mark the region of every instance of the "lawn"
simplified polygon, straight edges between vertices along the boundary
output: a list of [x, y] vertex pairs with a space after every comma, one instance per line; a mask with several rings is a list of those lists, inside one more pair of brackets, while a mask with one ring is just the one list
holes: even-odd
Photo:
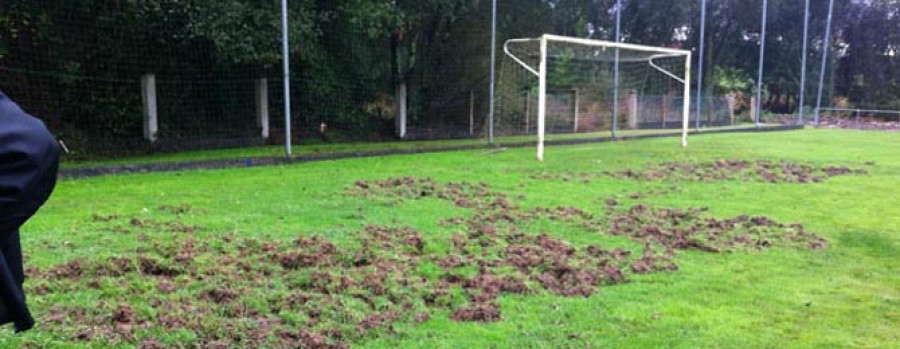
[[[107, 159], [82, 156], [75, 148], [72, 154], [63, 157], [62, 167], [66, 169], [104, 166], [169, 163], [226, 160], [243, 160], [247, 158], [260, 158], [283, 157], [285, 153], [284, 145], [271, 145], [239, 148], [189, 151]], [[472, 138], [468, 139], [436, 140], [369, 142], [347, 142], [323, 143], [316, 139], [292, 145], [292, 155], [297, 157], [333, 154], [388, 151], [421, 150], [425, 151], [446, 148], [487, 148], [487, 138]], [[610, 137], [609, 131], [587, 133], [549, 134], [545, 137], [548, 142], [603, 138]], [[536, 135], [503, 136], [499, 135], [495, 138], [495, 145], [502, 146], [512, 144], [532, 143], [536, 141]], [[664, 134], [678, 134], [681, 130], [673, 129], [651, 129], [647, 130], [620, 130], [617, 135], [623, 137]], [[743, 123], [733, 126], [707, 127], [704, 131], [718, 132], [739, 129], [752, 129], [755, 125]], [[778, 126], [777, 123], [767, 126]]]
[[[310, 345], [453, 348], [484, 347], [799, 347], [893, 347], [900, 341], [900, 134], [836, 130], [807, 130], [787, 132], [699, 135], [691, 138], [691, 147], [680, 148], [676, 137], [547, 148], [545, 163], [534, 162], [534, 149], [475, 150], [317, 162], [286, 166], [114, 176], [62, 181], [49, 204], [22, 231], [30, 274], [26, 286], [32, 310], [42, 324], [20, 337], [0, 329], [0, 346], [224, 347]], [[543, 259], [524, 269], [510, 265], [516, 247]], [[671, 243], [666, 232], [686, 232], [691, 223], [697, 232], [689, 244]], [[628, 225], [659, 228], [664, 232], [641, 236], [627, 230]], [[772, 167], [771, 177], [758, 170]]]

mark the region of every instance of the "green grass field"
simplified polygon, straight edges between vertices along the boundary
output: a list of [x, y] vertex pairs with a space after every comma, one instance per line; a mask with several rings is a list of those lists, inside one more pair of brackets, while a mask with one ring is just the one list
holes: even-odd
[[[285, 155], [285, 150], [283, 145], [191, 151], [109, 159], [93, 159], [89, 156], [85, 159], [76, 148], [73, 153], [63, 158], [62, 168], [76, 168], [115, 165], [182, 162], [220, 160], [241, 160], [247, 158], [272, 157], [280, 157]], [[487, 147], [487, 140], [483, 138], [472, 138], [469, 139], [372, 142], [346, 142], [326, 143], [316, 140], [310, 140], [306, 143], [294, 144], [292, 148], [292, 155], [297, 156], [391, 150], [424, 150], [454, 147]], [[547, 141], [589, 139], [610, 137], [609, 131], [588, 133], [547, 134]], [[675, 129], [651, 129], [647, 130], [619, 130], [618, 136], [623, 137], [658, 134], [677, 134], [681, 131]], [[514, 143], [536, 142], [536, 135], [499, 136], [494, 139], [497, 146]], [[738, 129], [752, 129], [754, 125], [745, 123], [733, 126], [707, 127], [703, 131], [718, 131]]]
[[[344, 331], [340, 341], [358, 347], [497, 348], [621, 347], [746, 348], [900, 347], [900, 181], [900, 134], [875, 132], [806, 130], [787, 132], [704, 135], [692, 137], [690, 147], [681, 149], [677, 137], [547, 148], [545, 163], [535, 162], [532, 147], [499, 151], [480, 150], [329, 161], [285, 166], [191, 172], [130, 175], [61, 181], [51, 202], [22, 230], [28, 266], [37, 268], [26, 283], [31, 308], [43, 324], [20, 337], [0, 329], [0, 347], [130, 347], [157, 344], [161, 347], [245, 347], [254, 340], [248, 333], [267, 334], [257, 345], [278, 345], [278, 332], [294, 333], [304, 326], [319, 332], [334, 327]], [[351, 195], [356, 182], [408, 176], [429, 177], [439, 182], [482, 182], [522, 208], [567, 206], [601, 216], [611, 198], [626, 206], [642, 204], [655, 208], [709, 207], [709, 217], [765, 216], [783, 223], [800, 223], [829, 242], [825, 250], [778, 246], [716, 253], [688, 249], [674, 255], [679, 271], [639, 274], [626, 270], [629, 283], [601, 284], [591, 296], [563, 297], [530, 280], [528, 293], [502, 292], [497, 299], [502, 320], [488, 323], [450, 320], [454, 309], [469, 304], [459, 287], [451, 287], [446, 307], [422, 306], [416, 286], [390, 285], [400, 296], [376, 296], [371, 307], [340, 294], [325, 296], [331, 303], [305, 305], [330, 311], [338, 304], [350, 311], [322, 315], [321, 325], [310, 324], [311, 317], [271, 303], [310, 285], [308, 273], [284, 274], [279, 264], [228, 243], [242, 240], [248, 251], [270, 250], [264, 242], [281, 242], [273, 251], [286, 252], [298, 237], [325, 236], [341, 251], [360, 248], [360, 233], [366, 226], [410, 227], [421, 234], [423, 248], [416, 251], [374, 249], [390, 258], [425, 261], [452, 253], [451, 238], [466, 227], [440, 222], [451, 217], [478, 214], [477, 210], [434, 198], [396, 200], [387, 197]], [[565, 179], [571, 173], [631, 170], [666, 161], [706, 162], [720, 159], [783, 161], [819, 166], [842, 166], [865, 169], [867, 174], [832, 177], [820, 183], [768, 183], [750, 180], [694, 181], [669, 179], [644, 181], [600, 175], [589, 182]], [[633, 247], [639, 256], [641, 244], [608, 234], [608, 219], [591, 228], [550, 218], [518, 223], [517, 229], [528, 236], [544, 232], [579, 249], [592, 245]], [[117, 274], [97, 271], [114, 258], [136, 261], [148, 255], [166, 262], [190, 238], [198, 245], [191, 261], [171, 280], [176, 290], [159, 293], [161, 278], [146, 271]], [[373, 311], [399, 310], [399, 297], [415, 298], [415, 311], [429, 314], [427, 322], [401, 317], [391, 324], [361, 331], [357, 323]], [[398, 273], [433, 282], [453, 273], [424, 262]], [[255, 277], [245, 280], [215, 257], [219, 252], [250, 262]], [[159, 324], [166, 313], [188, 318], [193, 325], [167, 327]], [[209, 301], [209, 288], [219, 286], [235, 292], [225, 301]], [[267, 332], [258, 320], [275, 317], [277, 330]], [[167, 309], [188, 299], [195, 308]], [[123, 315], [116, 308], [124, 304], [133, 312]], [[213, 271], [204, 275], [189, 272], [193, 269]], [[471, 276], [478, 269], [458, 271]]]

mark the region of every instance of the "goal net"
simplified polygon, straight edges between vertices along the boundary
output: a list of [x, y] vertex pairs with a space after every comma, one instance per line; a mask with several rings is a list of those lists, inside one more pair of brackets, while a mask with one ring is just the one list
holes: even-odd
[[544, 35], [538, 38], [510, 39], [504, 45], [505, 57], [499, 64], [494, 123], [496, 136], [537, 135], [538, 143], [537, 158], [542, 161], [545, 136], [563, 138], [575, 134], [620, 135], [648, 129], [680, 129], [682, 133], [682, 145], [686, 147], [686, 141], [690, 110], [690, 51], [549, 35]]

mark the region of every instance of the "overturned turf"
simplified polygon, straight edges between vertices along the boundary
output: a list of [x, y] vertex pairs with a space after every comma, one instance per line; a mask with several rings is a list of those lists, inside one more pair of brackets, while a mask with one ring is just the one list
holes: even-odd
[[691, 181], [700, 182], [723, 181], [739, 181], [777, 183], [819, 183], [833, 177], [851, 175], [863, 175], [868, 173], [866, 169], [848, 167], [843, 165], [829, 166], [821, 166], [785, 161], [751, 161], [736, 159], [721, 159], [716, 161], [706, 162], [667, 162], [650, 164], [643, 169], [628, 169], [619, 171], [543, 173], [529, 175], [530, 179], [590, 183], [593, 179], [604, 178], [611, 178], [640, 181]]
[[[567, 297], [589, 297], [601, 287], [629, 281], [629, 275], [677, 271], [677, 257], [684, 249], [714, 253], [775, 248], [825, 249], [828, 242], [796, 225], [781, 224], [764, 217], [738, 217], [722, 220], [711, 217], [702, 210], [655, 209], [641, 204], [623, 208], [611, 198], [604, 212], [592, 213], [574, 207], [522, 208], [506, 194], [477, 183], [445, 183], [426, 178], [406, 177], [375, 181], [358, 181], [348, 188], [347, 194], [395, 203], [432, 197], [472, 211], [468, 215], [446, 218], [441, 223], [458, 231], [445, 238], [407, 227], [368, 226], [356, 233], [356, 244], [340, 247], [326, 237], [300, 237], [290, 242], [228, 237], [196, 239], [192, 231], [169, 229], [178, 220], [135, 225], [131, 219], [113, 216], [98, 216], [97, 222], [118, 226], [126, 225], [134, 232], [148, 231], [162, 238], [146, 241], [132, 254], [109, 260], [77, 260], [42, 270], [30, 269], [29, 290], [38, 297], [95, 290], [104, 296], [92, 306], [63, 305], [46, 310], [42, 329], [73, 341], [131, 344], [145, 348], [165, 347], [172, 340], [159, 334], [183, 333], [178, 344], [200, 347], [269, 346], [276, 347], [341, 348], [374, 336], [390, 335], [396, 322], [423, 322], [444, 309], [452, 320], [492, 322], [504, 319], [497, 297], [507, 294], [532, 294], [544, 291]], [[623, 236], [635, 242], [627, 246], [575, 245], [544, 232], [528, 231], [529, 223], [541, 219], [560, 221], [580, 227], [587, 233]], [[191, 207], [166, 207], [176, 216], [191, 211]], [[450, 246], [445, 250], [428, 248], [430, 244]]]

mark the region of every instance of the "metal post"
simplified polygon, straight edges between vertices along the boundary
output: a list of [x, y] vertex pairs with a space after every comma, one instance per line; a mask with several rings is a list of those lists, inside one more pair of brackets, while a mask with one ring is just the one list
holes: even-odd
[[285, 115], [285, 154], [289, 159], [292, 155], [291, 132], [290, 81], [290, 70], [288, 32], [288, 13], [287, 0], [282, 0], [282, 44], [283, 66], [284, 101]]
[[803, 41], [802, 59], [801, 80], [799, 103], [799, 109], [798, 125], [803, 125], [805, 98], [806, 75], [807, 67], [808, 45], [809, 10], [810, 6], [810, 0], [806, 0], [805, 3], [804, 22]]
[[537, 157], [539, 161], [543, 161], [544, 149], [545, 126], [546, 110], [547, 60], [547, 48], [548, 44], [546, 35], [541, 37], [540, 42], [540, 54], [539, 77], [538, 108], [538, 131], [538, 142]]
[[697, 95], [696, 118], [696, 128], [699, 132], [701, 125], [700, 121], [702, 106], [702, 95], [704, 82], [703, 80], [704, 74], [705, 42], [706, 18], [707, 0], [701, 0], [701, 19], [700, 40], [698, 66], [698, 86]]
[[760, 37], [761, 42], [759, 58], [759, 65], [756, 96], [757, 98], [756, 102], [757, 104], [755, 119], [756, 127], [760, 128], [760, 118], [762, 107], [762, 83], [764, 68], [764, 60], [766, 37], [767, 16], [768, 6], [768, 0], [764, 0], [763, 4], [762, 25]]
[[861, 129], [860, 118], [860, 110], [856, 110], [856, 121], [857, 129]]
[[489, 133], [489, 145], [494, 145], [494, 116], [495, 82], [496, 51], [496, 28], [497, 6], [497, 0], [492, 0], [492, 7], [491, 42], [491, 56], [489, 101], [490, 105], [488, 135]]
[[[620, 50], [617, 46], [615, 50], [614, 72], [613, 97], [613, 104], [612, 119], [611, 134], [612, 138], [616, 138], [618, 110], [619, 74], [619, 62]], [[618, 45], [621, 39], [620, 33], [621, 25], [621, 0], [617, 0], [616, 11], [616, 22], [615, 41]]]
[[684, 79], [685, 83], [683, 98], [683, 107], [682, 116], [683, 120], [682, 129], [682, 147], [687, 147], [688, 144], [687, 141], [689, 125], [689, 121], [688, 117], [690, 113], [690, 87], [691, 65], [691, 55], [692, 54], [688, 53], [686, 58], [685, 67], [685, 75]]
[[830, 0], [826, 28], [825, 38], [823, 42], [823, 50], [821, 67], [819, 81], [817, 100], [815, 118], [815, 125], [819, 127], [819, 111], [821, 107], [823, 92], [825, 73], [828, 57], [831, 46], [831, 28], [834, 4], [834, 0]]

